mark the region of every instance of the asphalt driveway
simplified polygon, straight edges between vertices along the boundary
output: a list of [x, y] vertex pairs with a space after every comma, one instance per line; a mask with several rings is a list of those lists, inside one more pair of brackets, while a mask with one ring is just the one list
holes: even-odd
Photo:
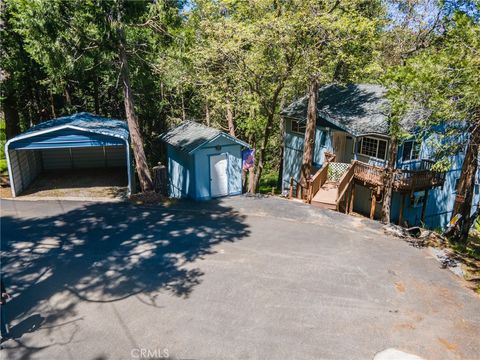
[[279, 199], [237, 197], [209, 203], [181, 203], [167, 207], [142, 207], [119, 203], [90, 203], [50, 201], [1, 201], [1, 225], [2, 273], [13, 298], [7, 306], [13, 339], [6, 342], [0, 355], [10, 359], [130, 359], [171, 357], [181, 359], [370, 359], [378, 352], [392, 347], [430, 359], [480, 359], [480, 299], [449, 271], [443, 270], [425, 249], [413, 248], [401, 240], [384, 235], [378, 223]]

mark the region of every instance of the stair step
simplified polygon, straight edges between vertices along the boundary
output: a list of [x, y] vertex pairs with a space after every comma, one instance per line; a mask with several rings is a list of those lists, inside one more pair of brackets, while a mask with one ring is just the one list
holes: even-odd
[[311, 205], [316, 207], [318, 208], [327, 209], [336, 210], [336, 204], [334, 203], [329, 203], [316, 201], [312, 201], [311, 204]]

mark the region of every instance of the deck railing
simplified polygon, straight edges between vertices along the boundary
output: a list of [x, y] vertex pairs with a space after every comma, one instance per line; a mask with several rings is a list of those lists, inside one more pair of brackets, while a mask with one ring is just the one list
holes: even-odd
[[358, 161], [354, 161], [349, 167], [345, 173], [343, 174], [338, 183], [337, 196], [336, 203], [337, 211], [339, 208], [340, 202], [344, 196], [348, 189], [350, 184], [354, 177], [355, 173], [355, 169], [357, 162]]
[[405, 191], [409, 190], [412, 191], [419, 190], [442, 185], [445, 179], [445, 173], [441, 173], [428, 170], [422, 170], [418, 171], [412, 170], [396, 170], [394, 177], [394, 182], [393, 186], [395, 190], [401, 191]]
[[358, 161], [356, 161], [354, 168], [354, 175], [357, 180], [362, 181], [370, 185], [379, 186], [383, 186], [383, 180], [384, 168], [379, 167]]
[[309, 187], [308, 189], [309, 184], [308, 181], [306, 185], [301, 184], [301, 183], [292, 177], [290, 178], [289, 199], [295, 198], [299, 199], [306, 200], [309, 195]]
[[[445, 173], [441, 173], [428, 170], [408, 170], [396, 169], [394, 175], [393, 189], [397, 191], [414, 191], [443, 185], [445, 178]], [[383, 168], [357, 161], [354, 166], [355, 178], [356, 179], [371, 186], [375, 186], [382, 187], [384, 183], [385, 168]], [[431, 168], [431, 165], [429, 161], [425, 161], [422, 166]]]
[[[290, 179], [290, 185], [289, 198], [294, 198], [301, 199], [310, 204], [313, 198], [324, 184], [329, 180], [335, 181], [329, 173], [336, 165], [346, 165], [342, 169], [343, 173], [338, 180], [338, 185], [336, 203], [337, 208], [347, 192], [353, 179], [369, 186], [382, 188], [384, 185], [385, 168], [380, 167], [357, 161], [353, 161], [352, 164], [332, 163], [326, 162], [304, 185], [293, 178]], [[408, 170], [396, 169], [394, 173], [394, 178], [393, 189], [400, 192], [413, 191], [417, 191], [443, 185], [445, 178], [445, 173], [441, 173], [428, 170]], [[427, 167], [430, 162], [426, 162], [423, 166]]]
[[308, 184], [308, 192], [307, 203], [311, 203], [313, 198], [315, 195], [327, 180], [328, 176], [329, 167], [329, 163], [325, 163], [314, 175], [309, 181]]
[[431, 160], [425, 159], [421, 159], [420, 162], [420, 170], [428, 170], [430, 171], [432, 167], [435, 162]]

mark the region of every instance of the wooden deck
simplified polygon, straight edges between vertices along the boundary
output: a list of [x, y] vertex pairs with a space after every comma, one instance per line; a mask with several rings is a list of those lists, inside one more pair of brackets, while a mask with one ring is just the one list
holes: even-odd
[[[409, 192], [425, 190], [434, 187], [442, 186], [445, 179], [445, 174], [424, 169], [420, 170], [410, 170], [396, 169], [394, 173], [394, 180], [393, 187], [394, 191], [403, 192]], [[358, 182], [370, 187], [379, 188], [383, 188], [385, 169], [358, 161], [354, 163], [355, 178]]]
[[[360, 184], [369, 188], [372, 194], [378, 194], [383, 191], [384, 183], [385, 168], [375, 166], [354, 160], [351, 164], [343, 163], [325, 163], [323, 167], [314, 174], [305, 184], [301, 184], [292, 178], [290, 182], [290, 191], [289, 198], [297, 198], [318, 207], [339, 210], [344, 209], [346, 213], [352, 211], [354, 199], [354, 183]], [[402, 193], [403, 196], [414, 191], [426, 190], [428, 193], [428, 189], [443, 185], [445, 177], [445, 173], [440, 173], [429, 170], [426, 166], [431, 165], [427, 160], [421, 170], [411, 170], [395, 169], [394, 176], [393, 190]], [[373, 215], [376, 202], [372, 200], [372, 205], [371, 218]], [[372, 195], [372, 199], [376, 198]]]

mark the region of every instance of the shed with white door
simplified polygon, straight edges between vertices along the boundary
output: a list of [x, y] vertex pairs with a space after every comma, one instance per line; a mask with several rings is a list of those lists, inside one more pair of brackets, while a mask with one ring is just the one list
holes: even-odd
[[160, 136], [161, 140], [166, 143], [169, 187], [169, 193], [171, 197], [180, 198], [191, 198], [197, 200], [207, 200], [224, 196], [242, 194], [242, 149], [249, 148], [248, 144], [219, 130], [191, 121], [186, 121]]

